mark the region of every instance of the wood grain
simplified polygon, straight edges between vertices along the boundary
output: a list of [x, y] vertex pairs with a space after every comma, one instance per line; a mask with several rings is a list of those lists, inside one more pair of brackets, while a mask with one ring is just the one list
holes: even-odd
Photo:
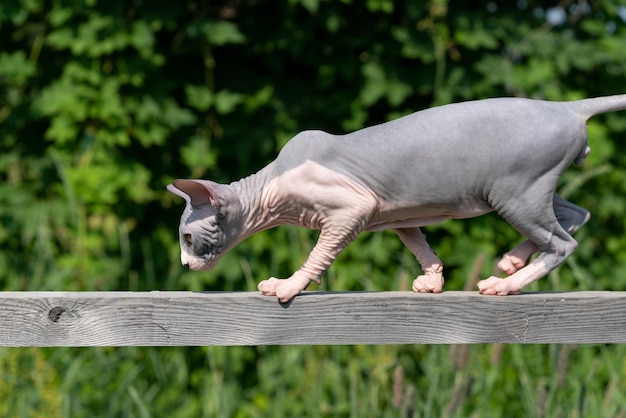
[[202, 346], [320, 344], [439, 344], [464, 343], [626, 343], [626, 292], [593, 292], [531, 293], [504, 297], [482, 296], [475, 292], [450, 292], [439, 294], [417, 294], [410, 292], [306, 292], [287, 305], [280, 305], [276, 299], [251, 292], [0, 292], [0, 346]]

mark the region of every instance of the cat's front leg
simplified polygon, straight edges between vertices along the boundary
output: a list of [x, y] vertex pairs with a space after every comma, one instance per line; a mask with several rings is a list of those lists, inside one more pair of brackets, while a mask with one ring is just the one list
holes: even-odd
[[313, 281], [319, 284], [321, 280], [321, 276], [327, 271], [341, 251], [355, 238], [363, 228], [353, 223], [344, 222], [341, 227], [327, 227], [327, 229], [323, 229], [317, 243], [313, 249], [304, 265], [290, 277], [285, 279], [270, 278], [259, 283], [258, 288], [263, 295], [270, 296], [277, 296], [280, 301], [284, 303], [288, 301], [302, 292]]

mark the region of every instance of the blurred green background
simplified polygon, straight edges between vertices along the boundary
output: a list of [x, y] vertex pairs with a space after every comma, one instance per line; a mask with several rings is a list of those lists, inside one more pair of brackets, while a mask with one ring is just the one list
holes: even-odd
[[[457, 101], [499, 96], [568, 100], [626, 92], [626, 2], [612, 0], [540, 1], [242, 0], [196, 1], [1, 0], [0, 11], [0, 283], [3, 290], [255, 290], [257, 282], [270, 276], [286, 277], [302, 263], [315, 240], [315, 232], [285, 226], [253, 236], [230, 253], [210, 272], [190, 272], [180, 268], [177, 226], [184, 202], [164, 189], [173, 178], [201, 177], [230, 183], [265, 166], [297, 131], [313, 128], [341, 134], [431, 106]], [[0, 349], [0, 417], [438, 417], [626, 417], [626, 347], [622, 345], [480, 345], [472, 346], [332, 346], [263, 347]], [[592, 219], [577, 235], [581, 247], [564, 266], [528, 290], [625, 290], [626, 282], [626, 113], [597, 116], [588, 123], [592, 153], [580, 168], [572, 168], [561, 178], [560, 193], [592, 212]], [[424, 229], [447, 268], [447, 290], [474, 289], [475, 280], [492, 274], [498, 257], [521, 238], [495, 214], [468, 221], [451, 221]], [[419, 271], [416, 261], [392, 233], [363, 234], [343, 254], [323, 279], [322, 290], [406, 290]]]

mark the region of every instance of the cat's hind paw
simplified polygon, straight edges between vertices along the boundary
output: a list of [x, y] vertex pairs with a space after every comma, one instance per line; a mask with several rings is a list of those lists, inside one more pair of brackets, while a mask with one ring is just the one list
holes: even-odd
[[489, 278], [481, 281], [477, 285], [481, 294], [486, 295], [496, 295], [498, 296], [513, 295], [521, 293], [521, 289], [515, 286], [514, 280], [505, 279], [493, 276]]
[[510, 275], [516, 272], [522, 268], [527, 264], [526, 260], [516, 256], [507, 253], [503, 255], [503, 256], [497, 264], [498, 269], [507, 274]]
[[507, 253], [505, 253], [497, 265], [500, 270], [509, 275], [514, 273], [526, 266], [529, 262], [532, 255], [539, 250], [535, 244], [528, 240], [526, 240], [518, 245]]

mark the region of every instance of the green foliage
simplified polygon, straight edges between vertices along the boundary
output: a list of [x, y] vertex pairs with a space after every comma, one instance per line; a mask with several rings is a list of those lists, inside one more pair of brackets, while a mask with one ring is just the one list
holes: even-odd
[[[564, 100], [626, 92], [626, 2], [620, 1], [565, 2], [548, 10], [540, 1], [471, 3], [434, 0], [429, 2], [292, 0], [267, 2], [154, 2], [25, 0], [0, 3], [0, 283], [3, 290], [254, 290], [258, 281], [269, 276], [287, 276], [303, 262], [317, 235], [313, 232], [287, 227], [261, 233], [244, 242], [209, 273], [186, 272], [180, 266], [176, 230], [182, 202], [163, 188], [176, 177], [204, 177], [227, 183], [263, 167], [297, 131], [314, 128], [341, 134], [437, 104], [495, 96], [517, 96]], [[0, 415], [7, 416], [164, 416], [188, 417], [372, 416], [618, 416], [626, 414], [624, 347], [618, 346], [483, 346], [263, 347], [46, 349], [0, 351]], [[533, 286], [533, 290], [620, 289], [626, 288], [626, 141], [626, 118], [623, 113], [597, 117], [588, 123], [592, 153], [581, 168], [573, 168], [562, 178], [561, 193], [592, 212], [592, 220], [577, 235], [581, 247], [565, 266]], [[424, 229], [446, 266], [447, 289], [471, 289], [477, 279], [492, 274], [496, 258], [521, 238], [495, 214], [468, 221], [452, 221]], [[324, 278], [323, 290], [407, 290], [418, 270], [414, 259], [391, 232], [364, 234], [346, 250]]]

